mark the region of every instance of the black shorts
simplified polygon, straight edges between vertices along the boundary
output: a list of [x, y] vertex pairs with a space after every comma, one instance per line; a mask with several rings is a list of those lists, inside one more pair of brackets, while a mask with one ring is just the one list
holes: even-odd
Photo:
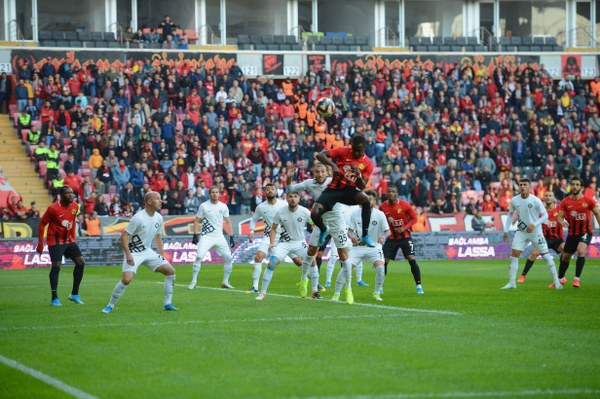
[[559, 253], [558, 249], [564, 242], [565, 241], [561, 238], [556, 238], [558, 239], [551, 239], [547, 240], [547, 243], [548, 247], [558, 253]]
[[325, 239], [325, 241], [323, 245], [318, 248], [318, 251], [321, 252], [325, 250], [327, 246], [331, 239], [331, 235], [327, 235]]
[[356, 198], [356, 194], [361, 192], [355, 188], [348, 188], [332, 189], [326, 188], [318, 198], [316, 202], [322, 204], [326, 212], [332, 210], [337, 203], [341, 203], [352, 206], [353, 205], [357, 205]]
[[50, 246], [48, 248], [51, 260], [54, 263], [58, 262], [59, 264], [62, 260], [63, 256], [68, 259], [73, 260], [78, 257], [83, 257], [80, 249], [76, 243], [70, 243], [68, 244], [61, 244]]
[[383, 251], [385, 259], [395, 260], [397, 255], [398, 249], [401, 249], [404, 257], [405, 258], [412, 255], [413, 257], [415, 254], [414, 245], [411, 238], [404, 238], [400, 239], [387, 239], [383, 246]]
[[582, 242], [589, 246], [592, 238], [592, 234], [588, 233], [587, 234], [568, 236], [566, 240], [563, 252], [569, 254], [574, 254], [577, 250], [579, 243]]

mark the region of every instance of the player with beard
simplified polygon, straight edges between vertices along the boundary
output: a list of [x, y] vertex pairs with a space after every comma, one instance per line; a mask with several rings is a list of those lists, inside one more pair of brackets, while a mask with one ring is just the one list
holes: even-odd
[[[287, 205], [286, 202], [277, 198], [277, 191], [274, 184], [270, 183], [265, 185], [264, 192], [267, 200], [259, 204], [256, 208], [250, 222], [249, 242], [253, 243], [256, 224], [260, 218], [264, 223], [263, 237], [258, 246], [254, 260], [254, 267], [252, 277], [252, 286], [248, 293], [259, 293], [258, 288], [259, 279], [262, 271], [262, 263], [266, 256], [270, 253], [269, 249], [270, 241], [270, 232], [272, 227], [273, 219], [278, 211]], [[300, 258], [293, 259], [297, 265], [301, 265], [302, 261]]]
[[79, 295], [79, 288], [83, 277], [85, 262], [81, 251], [76, 242], [76, 218], [79, 211], [79, 205], [74, 202], [76, 196], [69, 186], [63, 186], [59, 193], [59, 200], [48, 208], [41, 219], [38, 228], [38, 243], [36, 250], [40, 255], [44, 248], [44, 239], [46, 226], [48, 226], [46, 238], [51, 261], [51, 267], [49, 275], [51, 290], [51, 306], [62, 306], [57, 294], [58, 280], [63, 256], [72, 260], [75, 264], [73, 272], [73, 284], [71, 293], [67, 298], [76, 304], [84, 304]]
[[559, 281], [552, 256], [549, 254], [548, 245], [542, 231], [541, 224], [548, 220], [548, 213], [541, 200], [530, 193], [531, 187], [531, 180], [522, 178], [519, 182], [519, 194], [512, 198], [510, 202], [508, 217], [505, 223], [503, 238], [504, 242], [508, 240], [508, 233], [515, 211], [517, 215], [517, 231], [514, 236], [512, 243], [509, 271], [509, 282], [500, 289], [516, 289], [516, 277], [518, 269], [518, 258], [529, 242], [538, 250], [547, 264], [548, 270], [552, 276], [554, 281], [554, 285], [556, 289], [563, 289]]
[[[561, 254], [564, 247], [564, 238], [563, 225], [558, 223], [557, 219], [559, 211], [553, 191], [547, 191], [544, 195], [544, 205], [548, 213], [548, 221], [542, 224], [543, 235], [546, 239], [549, 248], [554, 250], [556, 253]], [[537, 249], [533, 249], [527, 260], [523, 271], [516, 283], [522, 283], [526, 281], [526, 276], [537, 258], [540, 254]]]
[[585, 257], [587, 250], [592, 238], [592, 212], [600, 225], [600, 213], [595, 199], [583, 196], [583, 182], [580, 178], [576, 177], [570, 181], [571, 189], [571, 194], [560, 202], [557, 220], [561, 225], [565, 219], [569, 225], [568, 233], [560, 263], [558, 275], [562, 285], [567, 282], [565, 275], [568, 268], [572, 255], [577, 253], [576, 269], [572, 287], [580, 288], [580, 279], [585, 263]]

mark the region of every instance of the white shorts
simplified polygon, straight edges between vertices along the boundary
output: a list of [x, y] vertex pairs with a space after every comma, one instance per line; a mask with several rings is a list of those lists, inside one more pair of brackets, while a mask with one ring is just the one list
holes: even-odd
[[[351, 243], [347, 235], [347, 226], [341, 210], [341, 207], [335, 206], [333, 210], [325, 213], [323, 216], [323, 221], [328, 228], [333, 241], [337, 248], [351, 248]], [[319, 235], [321, 231], [315, 225], [309, 241], [311, 246], [318, 246]]]
[[300, 257], [303, 261], [306, 256], [308, 247], [307, 243], [304, 241], [292, 241], [288, 242], [279, 242], [275, 247], [273, 251], [272, 256], [276, 257], [283, 262], [288, 256], [293, 259], [295, 257]]
[[350, 250], [349, 255], [349, 259], [354, 267], [362, 261], [374, 263], [374, 262], [379, 261], [384, 262], [384, 256], [381, 244], [377, 244], [376, 247], [358, 246], [353, 246]]
[[200, 259], [204, 259], [204, 257], [208, 251], [214, 248], [217, 253], [223, 257], [227, 256], [231, 258], [231, 251], [229, 246], [225, 238], [221, 233], [217, 235], [213, 235], [201, 236], [200, 240], [197, 247], [197, 255]]
[[143, 252], [133, 253], [132, 254], [134, 261], [134, 265], [129, 265], [125, 256], [123, 261], [122, 270], [124, 272], [130, 272], [137, 273], [137, 270], [140, 265], [143, 265], [154, 271], [161, 266], [166, 264], [170, 264], [165, 258], [153, 250], [149, 249]]
[[523, 251], [529, 242], [531, 242], [532, 246], [538, 250], [542, 254], [549, 253], [547, 242], [544, 236], [541, 228], [537, 229], [531, 233], [527, 233], [526, 231], [518, 231], [516, 232], [512, 242], [512, 249], [516, 250]]
[[[270, 253], [269, 249], [270, 243], [270, 237], [268, 236], [264, 236], [261, 240], [257, 248], [256, 247], [256, 252], [263, 252], [267, 258]], [[275, 245], [276, 247], [278, 242], [278, 241], [276, 238]]]

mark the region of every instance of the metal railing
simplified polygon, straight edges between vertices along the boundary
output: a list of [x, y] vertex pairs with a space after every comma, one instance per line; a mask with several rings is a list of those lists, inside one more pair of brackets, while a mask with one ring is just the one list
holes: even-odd
[[6, 39], [9, 41], [13, 41], [13, 40], [22, 42], [21, 43], [22, 46], [25, 40], [23, 33], [16, 19], [13, 19], [8, 22], [9, 29], [8, 30], [8, 36]]
[[124, 40], [124, 30], [122, 24], [121, 26], [118, 22], [114, 22], [108, 25], [108, 31], [111, 31], [112, 26], [116, 26], [117, 41], [122, 47]]
[[[561, 43], [561, 42], [570, 47], [594, 48], [598, 47], [595, 37], [589, 32], [587, 28], [583, 27], [576, 27], [569, 30], [564, 30], [559, 32], [556, 37], [557, 43]], [[582, 32], [589, 40], [589, 45], [579, 45], [577, 42], [577, 36], [579, 36], [578, 32]]]
[[[206, 44], [209, 45], [220, 45], [220, 37], [215, 34], [215, 33], [209, 24], [204, 24], [197, 28], [197, 33], [200, 39], [204, 37], [208, 39]], [[203, 33], [204, 32], [207, 34], [203, 35]], [[205, 29], [205, 31], [202, 30]]]
[[472, 30], [472, 35], [478, 37], [480, 44], [488, 48], [488, 50], [493, 51], [495, 48], [494, 37], [493, 33], [488, 30], [488, 29], [484, 27], [480, 27]]
[[385, 27], [380, 28], [378, 33], [383, 29], [385, 29], [384, 40], [384, 46], [389, 47], [398, 47], [401, 45], [399, 36], [389, 27], [387, 26], [383, 26]]

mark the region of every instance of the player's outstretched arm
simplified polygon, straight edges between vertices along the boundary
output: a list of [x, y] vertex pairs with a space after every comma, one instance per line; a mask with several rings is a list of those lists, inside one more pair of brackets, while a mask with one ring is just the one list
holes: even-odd
[[340, 171], [338, 167], [333, 161], [330, 156], [330, 152], [328, 151], [324, 151], [319, 153], [316, 155], [317, 160], [323, 164], [330, 166], [334, 175], [336, 174], [340, 174]]
[[121, 235], [120, 237], [120, 241], [125, 254], [127, 263], [130, 265], [134, 265], [134, 261], [133, 257], [129, 248], [129, 238], [130, 234], [126, 231], [124, 230]]
[[224, 229], [226, 233], [229, 237], [229, 244], [232, 249], [235, 246], [232, 223], [230, 217], [224, 217]]
[[155, 237], [155, 243], [157, 251], [160, 255], [164, 257], [164, 253], [162, 236], [160, 234], [156, 234]]
[[48, 225], [48, 211], [46, 211], [39, 223], [38, 228], [38, 244], [35, 251], [41, 254], [43, 252], [44, 244], [44, 238], [46, 226]]
[[269, 236], [270, 241], [269, 248], [270, 253], [273, 249], [275, 245], [275, 241], [277, 232], [278, 224], [273, 222]]
[[199, 240], [199, 238], [198, 227], [202, 220], [202, 218], [196, 217], [194, 221], [193, 234], [192, 243], [194, 244], [198, 244]]

